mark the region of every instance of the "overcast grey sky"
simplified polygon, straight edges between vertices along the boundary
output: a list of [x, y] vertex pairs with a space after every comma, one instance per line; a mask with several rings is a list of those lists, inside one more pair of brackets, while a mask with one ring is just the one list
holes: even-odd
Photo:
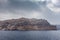
[[[0, 20], [4, 20], [11, 19], [15, 18], [13, 19], [22, 17], [31, 18], [45, 19], [51, 23], [52, 24], [60, 24], [60, 11], [59, 7], [55, 7], [51, 1], [52, 0], [0, 0]], [[59, 3], [58, 2], [58, 4], [59, 4]], [[50, 8], [50, 6], [51, 6], [51, 7]]]

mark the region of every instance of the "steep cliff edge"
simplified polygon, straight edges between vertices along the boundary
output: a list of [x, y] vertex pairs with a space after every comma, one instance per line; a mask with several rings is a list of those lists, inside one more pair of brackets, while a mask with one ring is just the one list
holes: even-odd
[[44, 19], [39, 19], [31, 18], [33, 19], [24, 18], [20, 18], [18, 19], [14, 19], [2, 21], [0, 21], [0, 30], [56, 30], [56, 26], [54, 25], [50, 25], [50, 23], [48, 23], [48, 21]]

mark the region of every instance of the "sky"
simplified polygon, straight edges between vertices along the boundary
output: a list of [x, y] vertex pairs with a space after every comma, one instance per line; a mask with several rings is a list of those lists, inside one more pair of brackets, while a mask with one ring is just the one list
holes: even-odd
[[57, 2], [53, 0], [54, 1], [50, 0], [0, 0], [0, 20], [4, 20], [13, 19], [22, 18], [20, 17], [33, 18], [41, 19], [45, 19], [51, 24], [55, 24], [53, 25], [57, 24], [55, 25], [60, 25], [60, 5], [58, 5], [60, 2], [59, 0], [56, 0], [59, 2]]

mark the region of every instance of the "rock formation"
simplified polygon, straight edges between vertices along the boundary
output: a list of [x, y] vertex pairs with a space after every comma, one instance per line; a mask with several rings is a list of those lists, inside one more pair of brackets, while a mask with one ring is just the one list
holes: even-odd
[[56, 26], [54, 25], [50, 25], [52, 24], [48, 23], [48, 21], [44, 19], [39, 19], [31, 18], [33, 19], [24, 18], [20, 18], [18, 19], [14, 19], [2, 21], [0, 21], [0, 30], [12, 30], [10, 31], [15, 30], [56, 30]]

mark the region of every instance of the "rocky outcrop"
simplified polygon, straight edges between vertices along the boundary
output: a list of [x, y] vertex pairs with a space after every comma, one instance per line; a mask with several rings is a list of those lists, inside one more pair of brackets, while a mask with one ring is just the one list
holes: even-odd
[[31, 18], [33, 19], [24, 18], [20, 18], [18, 19], [14, 19], [2, 21], [0, 21], [0, 30], [56, 30], [56, 26], [52, 25], [49, 24], [47, 20], [43, 19], [39, 19]]

